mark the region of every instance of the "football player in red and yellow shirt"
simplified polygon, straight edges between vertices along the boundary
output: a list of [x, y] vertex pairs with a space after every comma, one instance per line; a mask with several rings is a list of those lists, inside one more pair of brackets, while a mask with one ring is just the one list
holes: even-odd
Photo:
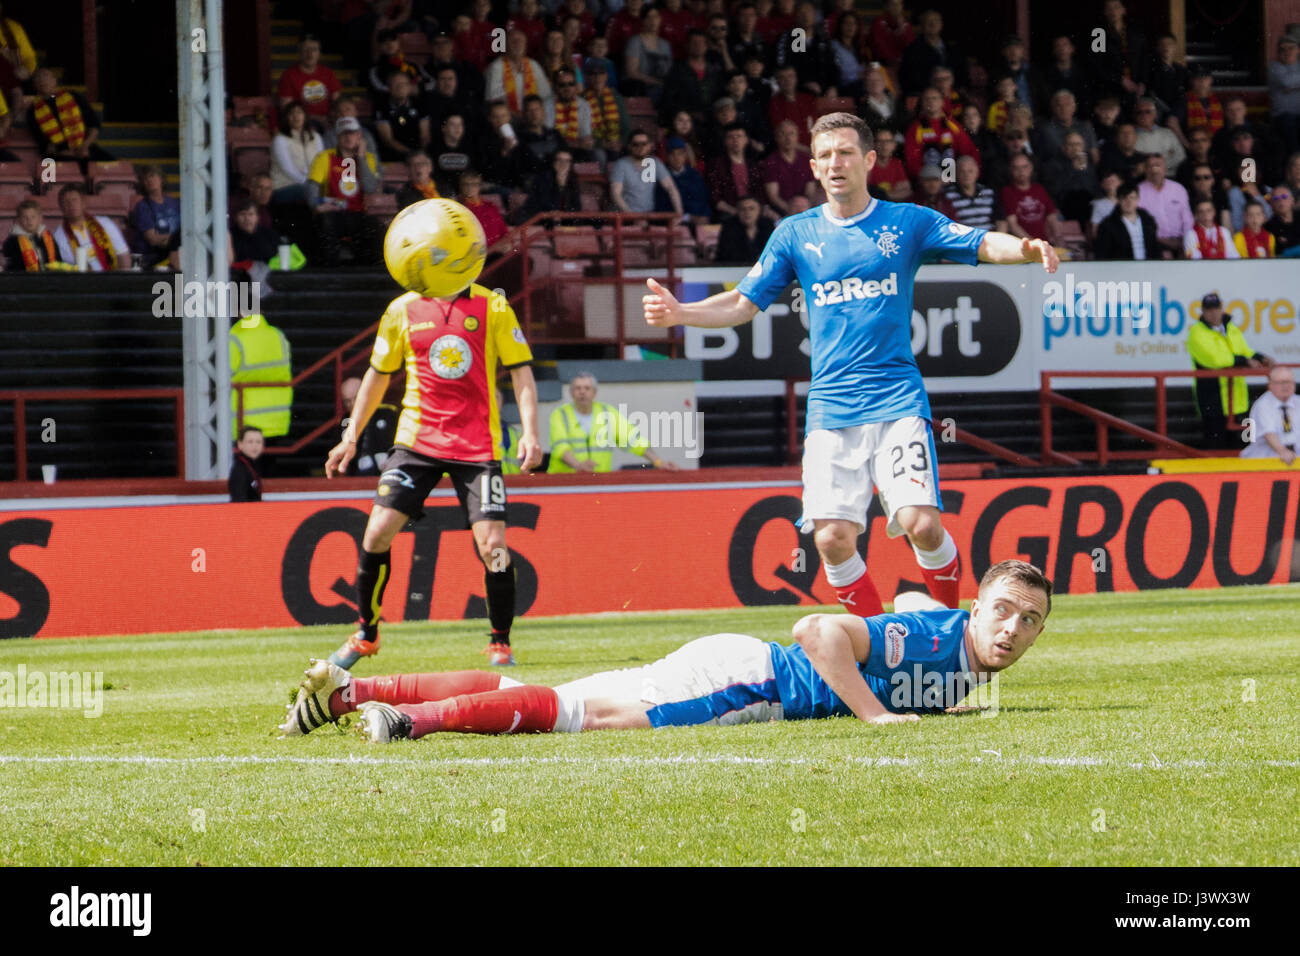
[[488, 651], [492, 665], [513, 664], [509, 634], [515, 609], [515, 573], [505, 541], [506, 494], [501, 465], [502, 441], [495, 385], [498, 367], [509, 369], [524, 428], [517, 455], [525, 473], [542, 461], [537, 424], [537, 392], [531, 368], [532, 355], [508, 301], [499, 293], [474, 283], [458, 296], [449, 299], [425, 298], [411, 291], [393, 300], [382, 317], [372, 355], [341, 442], [330, 451], [326, 464], [326, 477], [343, 474], [356, 451], [356, 441], [385, 394], [391, 375], [405, 367], [406, 387], [393, 451], [381, 476], [365, 533], [357, 580], [360, 627], [329, 660], [349, 670], [360, 657], [377, 653], [383, 593], [389, 577], [391, 542], [409, 520], [422, 518], [422, 503], [445, 474], [451, 479], [485, 568], [485, 585], [492, 636]]

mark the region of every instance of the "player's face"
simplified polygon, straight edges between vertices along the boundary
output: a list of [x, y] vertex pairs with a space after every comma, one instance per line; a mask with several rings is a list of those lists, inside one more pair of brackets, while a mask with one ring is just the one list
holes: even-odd
[[856, 131], [847, 127], [819, 134], [813, 144], [812, 168], [814, 176], [829, 196], [842, 203], [852, 203], [856, 200], [865, 199], [867, 192], [867, 178], [875, 163], [876, 155], [874, 149], [863, 154], [861, 141]]
[[1001, 670], [1016, 662], [1033, 644], [1043, 628], [1047, 613], [1047, 595], [1042, 591], [1009, 578], [1002, 578], [992, 583], [972, 602], [969, 626], [975, 655], [984, 669]]

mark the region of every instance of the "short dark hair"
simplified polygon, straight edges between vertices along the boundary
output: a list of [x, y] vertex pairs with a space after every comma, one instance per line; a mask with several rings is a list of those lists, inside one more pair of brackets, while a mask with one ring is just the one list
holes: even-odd
[[255, 425], [245, 424], [240, 431], [238, 440], [242, 442], [249, 432], [255, 432], [259, 434], [264, 434], [261, 428]]
[[86, 191], [84, 185], [79, 182], [66, 183], [59, 191], [58, 198], [59, 202], [68, 194], [74, 192], [81, 194], [84, 198]]
[[979, 589], [980, 595], [987, 588], [999, 581], [1008, 579], [1025, 586], [1044, 591], [1047, 599], [1047, 613], [1050, 614], [1053, 588], [1052, 583], [1041, 570], [1032, 564], [1019, 560], [1012, 559], [1001, 562], [990, 567], [980, 580]]
[[747, 132], [746, 128], [742, 122], [735, 121], [726, 125], [723, 130], [725, 134], [737, 130], [744, 132]]
[[526, 108], [531, 102], [535, 101], [544, 105], [544, 101], [539, 95], [534, 93], [535, 94], [529, 94], [524, 97], [522, 105]]
[[24, 210], [33, 208], [40, 211], [41, 207], [39, 201], [35, 199], [25, 199], [18, 204], [15, 211], [17, 215], [21, 215]]
[[236, 202], [233, 210], [236, 215], [250, 209], [260, 212], [260, 206], [252, 197]]
[[1124, 198], [1131, 194], [1135, 194], [1139, 192], [1137, 183], [1131, 180], [1125, 180], [1117, 189], [1116, 194], [1117, 200]]
[[874, 136], [869, 125], [861, 118], [853, 114], [845, 112], [837, 112], [824, 115], [816, 120], [811, 130], [810, 141], [815, 141], [819, 135], [841, 129], [850, 129], [856, 132], [864, 155], [874, 149]]

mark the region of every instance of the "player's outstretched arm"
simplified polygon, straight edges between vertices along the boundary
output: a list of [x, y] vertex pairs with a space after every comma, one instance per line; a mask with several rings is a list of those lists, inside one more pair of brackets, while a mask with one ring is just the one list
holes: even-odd
[[649, 293], [642, 297], [645, 319], [649, 325], [657, 327], [670, 327], [681, 325], [704, 328], [724, 328], [733, 327], [752, 320], [759, 310], [755, 304], [734, 289], [693, 303], [681, 303], [664, 287], [652, 278], [647, 278]]
[[354, 401], [352, 413], [344, 430], [343, 438], [328, 454], [325, 469], [326, 478], [344, 474], [357, 449], [357, 442], [370, 418], [381, 403], [392, 376], [377, 371], [372, 367], [368, 367]]
[[847, 614], [813, 614], [805, 617], [796, 624], [793, 633], [818, 674], [860, 720], [878, 724], [920, 720], [916, 714], [894, 714], [882, 705], [863, 678], [856, 664], [866, 660], [870, 652], [870, 634], [862, 619]]
[[1041, 261], [1047, 273], [1055, 273], [1059, 265], [1059, 258], [1050, 242], [1043, 240], [1018, 237], [1010, 234], [990, 231], [986, 234], [978, 250], [979, 261], [997, 264], [1015, 264]]

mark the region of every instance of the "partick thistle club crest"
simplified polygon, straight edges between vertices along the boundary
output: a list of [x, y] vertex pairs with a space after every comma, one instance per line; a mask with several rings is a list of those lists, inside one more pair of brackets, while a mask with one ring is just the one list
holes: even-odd
[[470, 370], [472, 363], [472, 353], [467, 343], [458, 336], [448, 334], [437, 338], [429, 349], [429, 364], [435, 374], [444, 379], [454, 380], [464, 376]]

